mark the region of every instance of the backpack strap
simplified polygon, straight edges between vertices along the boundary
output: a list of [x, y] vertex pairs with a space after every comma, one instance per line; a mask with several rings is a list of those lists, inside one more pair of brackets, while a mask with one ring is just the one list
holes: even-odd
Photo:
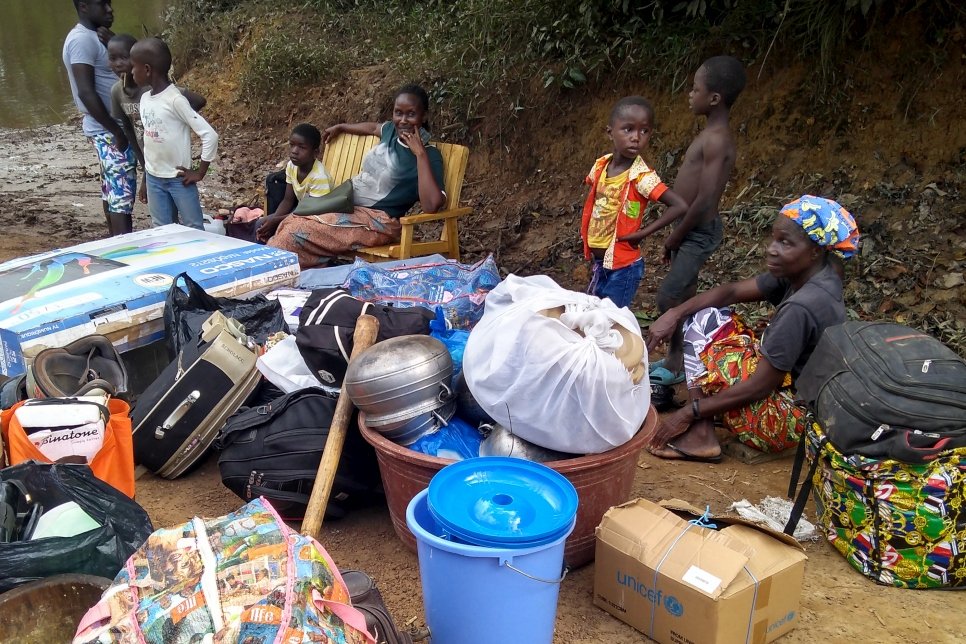
[[[823, 434], [819, 441], [816, 456], [809, 466], [805, 481], [801, 485], [788, 520], [783, 530], [785, 534], [792, 535], [801, 518], [810, 493], [813, 486], [812, 482], [821, 456], [822, 449], [829, 439]], [[797, 451], [788, 494], [789, 498], [793, 497], [805, 457], [806, 430], [802, 434]]]

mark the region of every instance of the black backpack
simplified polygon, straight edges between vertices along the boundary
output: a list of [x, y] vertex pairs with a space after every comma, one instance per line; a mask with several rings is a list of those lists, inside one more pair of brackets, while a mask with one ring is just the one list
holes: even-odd
[[916, 463], [929, 461], [945, 450], [966, 446], [966, 362], [938, 340], [909, 327], [887, 322], [849, 322], [827, 328], [796, 382], [797, 395], [806, 402], [833, 445], [843, 454]]
[[296, 344], [307, 366], [322, 384], [333, 387], [341, 387], [353, 346], [353, 332], [359, 316], [364, 313], [376, 317], [380, 323], [376, 342], [403, 335], [429, 334], [429, 321], [435, 318], [433, 312], [423, 307], [399, 308], [374, 304], [357, 299], [341, 288], [315, 289], [301, 309], [299, 316], [299, 326], [296, 333]]
[[[241, 409], [229, 418], [214, 444], [221, 451], [218, 462], [224, 485], [245, 501], [264, 495], [284, 519], [299, 519], [303, 517], [318, 470], [337, 399], [321, 388], [306, 388], [283, 396], [267, 404]], [[380, 476], [374, 450], [355, 429], [354, 417], [348, 431], [325, 514], [326, 519], [339, 519], [352, 509], [362, 507], [382, 499]]]
[[267, 210], [265, 214], [268, 215], [275, 213], [285, 196], [287, 187], [286, 174], [285, 169], [270, 173], [266, 177], [266, 206]]

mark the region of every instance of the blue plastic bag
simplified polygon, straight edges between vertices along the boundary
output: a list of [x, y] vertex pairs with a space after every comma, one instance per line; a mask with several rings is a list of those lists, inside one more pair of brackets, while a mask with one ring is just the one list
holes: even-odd
[[472, 266], [452, 261], [440, 263], [385, 268], [380, 265], [357, 260], [343, 286], [353, 296], [369, 302], [400, 307], [423, 306], [432, 310], [442, 307], [448, 327], [452, 329], [471, 329], [482, 316], [485, 297], [501, 280], [495, 261], [491, 255]]
[[451, 356], [453, 365], [452, 382], [455, 391], [455, 384], [462, 368], [464, 350], [469, 336], [469, 332], [461, 329], [448, 329], [444, 311], [440, 306], [436, 308], [436, 318], [430, 322], [430, 336], [439, 340], [445, 345]]
[[480, 446], [483, 440], [483, 436], [478, 429], [455, 415], [447, 425], [434, 432], [425, 435], [408, 447], [412, 450], [436, 457], [460, 460], [478, 457]]

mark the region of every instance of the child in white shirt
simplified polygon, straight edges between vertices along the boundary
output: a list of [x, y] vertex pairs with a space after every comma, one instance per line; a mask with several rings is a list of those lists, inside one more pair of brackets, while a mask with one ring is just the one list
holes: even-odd
[[[171, 61], [170, 51], [164, 42], [155, 37], [137, 41], [131, 50], [132, 75], [138, 86], [151, 88], [140, 99], [140, 114], [144, 129], [144, 153], [149, 209], [155, 226], [174, 223], [176, 214], [183, 225], [203, 230], [202, 211], [196, 183], [203, 179], [217, 152], [218, 135], [205, 119], [192, 109], [187, 100], [168, 78]], [[197, 169], [191, 169], [191, 131], [198, 135], [202, 143], [201, 160]]]

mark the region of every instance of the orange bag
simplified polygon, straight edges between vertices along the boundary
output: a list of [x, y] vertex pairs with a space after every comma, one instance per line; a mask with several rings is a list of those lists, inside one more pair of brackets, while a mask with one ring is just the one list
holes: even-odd
[[[112, 397], [108, 402], [110, 418], [105, 428], [103, 444], [91, 460], [89, 465], [94, 475], [133, 499], [135, 493], [132, 424], [129, 416], [130, 408], [126, 402]], [[15, 410], [26, 401], [22, 401], [0, 413], [0, 426], [3, 441], [6, 445], [10, 466], [28, 460], [35, 460], [42, 463], [52, 463], [31, 441], [27, 434], [14, 415]]]

